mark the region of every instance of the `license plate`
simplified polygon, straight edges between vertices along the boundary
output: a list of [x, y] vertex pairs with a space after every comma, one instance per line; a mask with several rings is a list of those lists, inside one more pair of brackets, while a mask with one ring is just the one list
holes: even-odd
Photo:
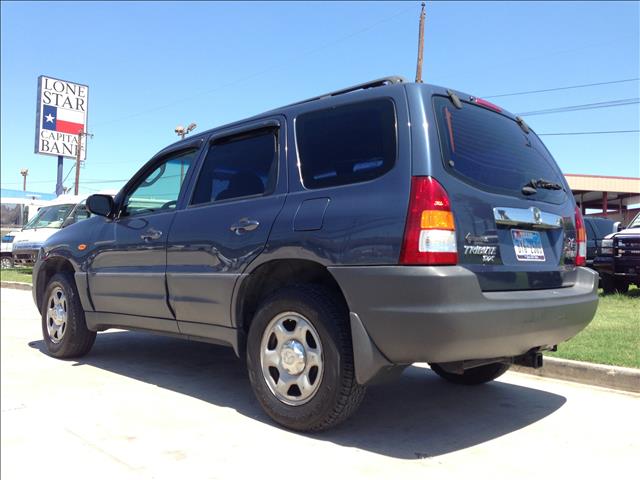
[[513, 229], [511, 232], [516, 256], [517, 260], [522, 261], [536, 261], [545, 262], [545, 257], [541, 237], [539, 232]]

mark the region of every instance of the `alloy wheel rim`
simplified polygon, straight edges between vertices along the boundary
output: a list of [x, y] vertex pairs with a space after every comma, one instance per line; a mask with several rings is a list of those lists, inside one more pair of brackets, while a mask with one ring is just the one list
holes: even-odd
[[62, 288], [56, 287], [51, 293], [47, 304], [46, 321], [48, 334], [51, 341], [56, 344], [61, 342], [67, 329], [68, 311], [68, 306], [65, 294]]
[[297, 406], [306, 403], [312, 399], [317, 392], [322, 379], [324, 367], [322, 345], [317, 331], [306, 317], [296, 312], [284, 312], [272, 318], [263, 334], [260, 347], [261, 368], [264, 379], [272, 394], [279, 400], [288, 405]]

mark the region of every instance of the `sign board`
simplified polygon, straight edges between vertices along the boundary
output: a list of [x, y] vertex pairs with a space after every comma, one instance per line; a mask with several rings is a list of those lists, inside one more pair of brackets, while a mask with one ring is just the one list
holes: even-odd
[[[35, 153], [76, 158], [78, 145], [78, 132], [87, 132], [88, 94], [88, 86], [70, 82], [41, 75], [38, 79], [38, 92], [36, 124]], [[83, 162], [86, 156], [85, 139], [83, 139], [81, 151], [81, 159]]]

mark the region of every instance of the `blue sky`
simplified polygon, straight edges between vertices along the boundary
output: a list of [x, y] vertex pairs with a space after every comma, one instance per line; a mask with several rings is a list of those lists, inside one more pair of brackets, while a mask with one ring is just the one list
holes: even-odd
[[[200, 131], [317, 94], [386, 75], [397, 74], [414, 79], [419, 2], [311, 2], [305, 3], [101, 2], [1, 2], [1, 185], [6, 188], [21, 188], [20, 168], [29, 168], [28, 189], [46, 192], [55, 190], [56, 158], [33, 154], [37, 77], [42, 74], [86, 84], [90, 87], [89, 129], [95, 136], [89, 141], [86, 165], [81, 171], [81, 192], [89, 193], [102, 188], [118, 188], [159, 149], [176, 140], [175, 125], [196, 122]], [[424, 65], [425, 81], [484, 96], [640, 77], [639, 2], [427, 2]], [[640, 176], [640, 133], [602, 135], [542, 136], [564, 173]], [[634, 105], [527, 117], [527, 122], [539, 133], [640, 129], [640, 105]], [[500, 98], [491, 100], [515, 113], [574, 105], [640, 97], [638, 81]], [[64, 175], [72, 169], [72, 159], [65, 159]], [[72, 171], [64, 186], [72, 186]]]

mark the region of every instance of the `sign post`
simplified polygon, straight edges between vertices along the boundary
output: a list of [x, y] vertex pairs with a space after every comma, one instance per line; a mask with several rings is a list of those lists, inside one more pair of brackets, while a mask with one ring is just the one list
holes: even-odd
[[[38, 79], [38, 93], [36, 123], [35, 153], [58, 156], [57, 171], [56, 194], [60, 195], [63, 191], [62, 178], [64, 157], [72, 158], [78, 161], [84, 161], [86, 157], [86, 147], [80, 148], [81, 133], [87, 132], [88, 108], [88, 86], [41, 75]], [[78, 163], [76, 168], [80, 168]]]
[[57, 171], [56, 192], [56, 196], [62, 195], [63, 191], [63, 183], [62, 185], [63, 179], [62, 177], [63, 173], [63, 161], [64, 157], [60, 155], [57, 158]]

